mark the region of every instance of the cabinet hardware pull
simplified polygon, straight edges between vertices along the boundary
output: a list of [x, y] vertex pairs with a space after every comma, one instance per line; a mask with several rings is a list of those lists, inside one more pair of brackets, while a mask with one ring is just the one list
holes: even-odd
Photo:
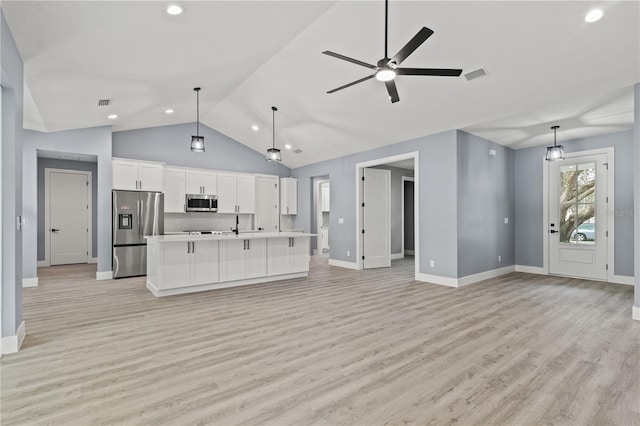
[[190, 243], [192, 244], [192, 253], [195, 253], [195, 242]]
[[190, 242], [187, 242], [187, 252], [189, 255], [190, 251]]
[[295, 240], [292, 236], [291, 241], [292, 239], [292, 247], [295, 247]]
[[250, 240], [247, 240], [247, 249], [250, 250]]

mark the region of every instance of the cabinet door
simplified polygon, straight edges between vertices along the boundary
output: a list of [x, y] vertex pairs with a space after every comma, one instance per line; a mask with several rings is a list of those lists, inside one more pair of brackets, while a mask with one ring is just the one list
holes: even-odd
[[279, 202], [279, 193], [278, 186], [279, 178], [276, 176], [271, 177], [261, 176], [256, 176], [256, 205], [255, 228], [270, 231], [278, 231], [279, 210], [278, 206]]
[[236, 197], [239, 213], [255, 214], [255, 176], [237, 175], [237, 193]]
[[199, 285], [219, 282], [218, 257], [218, 241], [205, 240], [207, 241], [195, 241], [192, 246], [193, 248], [191, 274], [191, 285]]
[[196, 170], [186, 170], [186, 194], [203, 194], [203, 172]]
[[165, 213], [185, 213], [185, 170], [181, 169], [166, 167], [165, 172], [164, 208]]
[[216, 173], [206, 172], [202, 173], [203, 178], [202, 180], [204, 189], [204, 193], [210, 195], [217, 195], [218, 189], [217, 190], [218, 182]]
[[288, 205], [289, 209], [288, 214], [297, 215], [297, 179], [290, 179], [290, 182], [287, 191]]
[[219, 173], [218, 176], [218, 213], [237, 213], [236, 206], [237, 206], [236, 199], [236, 175]]
[[164, 167], [162, 164], [144, 163], [139, 163], [139, 171], [140, 189], [146, 191], [155, 191], [162, 192], [164, 187], [163, 182], [163, 171]]
[[232, 240], [224, 240], [220, 241], [219, 253], [220, 265], [220, 282], [239, 280], [245, 278], [245, 258], [246, 248], [244, 239], [234, 239]]
[[252, 278], [263, 277], [267, 275], [267, 239], [251, 239], [247, 240], [249, 249], [246, 250], [245, 259], [245, 278]]
[[112, 177], [113, 189], [122, 190], [138, 190], [138, 164], [134, 162], [114, 160], [112, 163]]
[[291, 261], [291, 273], [305, 272], [309, 270], [309, 247], [310, 241], [309, 237], [293, 237], [293, 245], [290, 249]]
[[290, 263], [290, 238], [271, 238], [268, 243], [268, 268], [267, 272], [269, 276], [285, 274], [289, 273], [291, 268]]
[[174, 288], [185, 287], [190, 285], [191, 254], [189, 252], [189, 242], [173, 242], [161, 244], [164, 248], [163, 258], [164, 272], [163, 288]]

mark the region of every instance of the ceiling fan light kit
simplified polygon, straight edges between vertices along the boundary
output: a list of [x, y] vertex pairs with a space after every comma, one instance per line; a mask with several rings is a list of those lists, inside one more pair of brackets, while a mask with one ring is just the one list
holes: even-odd
[[462, 69], [413, 68], [398, 68], [398, 66], [432, 35], [433, 31], [425, 26], [392, 58], [388, 58], [388, 0], [385, 0], [385, 45], [384, 52], [385, 56], [374, 65], [330, 51], [324, 51], [321, 53], [374, 70], [373, 74], [326, 92], [330, 94], [368, 80], [374, 78], [385, 83], [389, 97], [392, 103], [399, 102], [399, 97], [395, 83], [395, 76], [402, 75], [439, 76], [456, 77], [460, 77]]
[[551, 127], [554, 132], [554, 145], [547, 147], [546, 160], [549, 161], [564, 160], [565, 158], [564, 147], [561, 145], [557, 145], [556, 135], [557, 129], [561, 126], [556, 125]]
[[197, 87], [193, 89], [196, 93], [197, 99], [197, 123], [196, 121], [197, 127], [197, 136], [192, 136], [191, 145], [191, 151], [200, 153], [205, 152], [204, 137], [199, 135], [199, 92], [202, 88]]
[[281, 153], [280, 149], [275, 148], [275, 113], [278, 109], [274, 106], [272, 106], [273, 127], [272, 131], [273, 136], [272, 143], [273, 143], [272, 148], [267, 149], [266, 161], [281, 161]]

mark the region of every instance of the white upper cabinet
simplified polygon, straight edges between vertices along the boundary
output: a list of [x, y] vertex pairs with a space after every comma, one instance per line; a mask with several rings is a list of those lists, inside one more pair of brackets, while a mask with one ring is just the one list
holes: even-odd
[[280, 198], [281, 214], [286, 215], [293, 215], [297, 214], [297, 179], [293, 178], [280, 178]]
[[182, 168], [172, 167], [166, 166], [164, 172], [164, 202], [165, 204], [164, 209], [165, 213], [185, 213], [186, 211], [185, 185], [186, 177], [186, 170]]
[[240, 175], [224, 173], [218, 173], [218, 194], [218, 213], [238, 213], [251, 214], [255, 213], [255, 177], [251, 175]]
[[330, 212], [330, 192], [329, 185], [324, 183], [321, 187], [321, 203], [322, 211]]
[[112, 162], [112, 177], [113, 189], [119, 190], [148, 191], [155, 191], [162, 192], [164, 185], [164, 167], [163, 163], [115, 159]]
[[186, 174], [186, 194], [198, 194], [217, 195], [218, 187], [217, 178], [217, 174], [218, 173], [192, 169], [187, 169]]

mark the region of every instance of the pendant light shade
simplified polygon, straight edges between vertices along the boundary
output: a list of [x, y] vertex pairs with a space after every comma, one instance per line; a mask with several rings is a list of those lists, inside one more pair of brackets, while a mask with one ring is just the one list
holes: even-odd
[[281, 153], [280, 149], [275, 148], [275, 113], [278, 109], [274, 106], [272, 106], [273, 124], [273, 143], [272, 147], [267, 150], [266, 160], [269, 161], [281, 161]]
[[191, 151], [200, 153], [205, 151], [204, 137], [199, 135], [199, 91], [202, 89], [198, 87], [193, 89], [196, 93], [197, 99], [197, 123], [196, 121], [197, 127], [197, 135], [192, 136], [191, 145]]
[[565, 157], [564, 149], [562, 145], [557, 145], [556, 137], [556, 133], [559, 126], [555, 125], [550, 128], [554, 131], [554, 145], [547, 147], [546, 160], [549, 161], [563, 160]]

